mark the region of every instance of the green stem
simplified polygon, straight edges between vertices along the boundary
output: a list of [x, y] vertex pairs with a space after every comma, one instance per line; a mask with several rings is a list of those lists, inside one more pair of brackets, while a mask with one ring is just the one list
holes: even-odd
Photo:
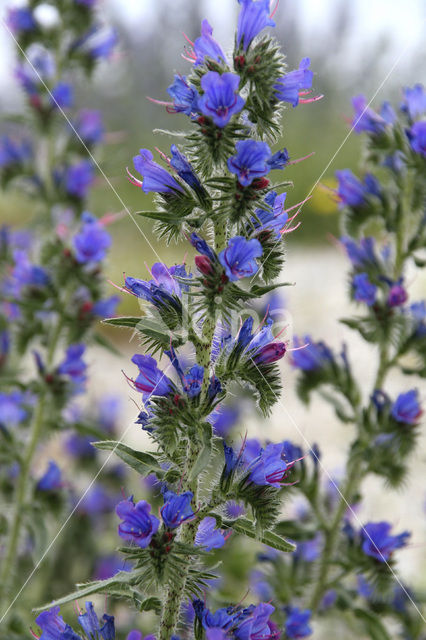
[[215, 245], [216, 253], [218, 253], [224, 249], [226, 245], [226, 230], [227, 232], [226, 225], [223, 221], [219, 219], [215, 219], [214, 224], [215, 241]]

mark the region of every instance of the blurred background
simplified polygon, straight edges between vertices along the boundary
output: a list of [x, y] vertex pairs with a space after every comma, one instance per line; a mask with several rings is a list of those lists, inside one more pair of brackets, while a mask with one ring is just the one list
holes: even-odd
[[[286, 178], [294, 181], [294, 188], [288, 192], [287, 202], [290, 206], [304, 199], [314, 187], [312, 199], [304, 206], [299, 230], [287, 237], [287, 260], [282, 279], [295, 285], [284, 289], [283, 303], [289, 335], [310, 332], [314, 338], [323, 338], [337, 349], [343, 339], [348, 342], [354, 365], [368, 391], [374, 377], [376, 361], [370, 350], [338, 322], [338, 318], [356, 311], [347, 304], [346, 261], [333, 238], [338, 237], [338, 207], [327, 187], [334, 188], [334, 170], [346, 167], [356, 170], [362, 166], [361, 139], [352, 133], [345, 142], [352, 116], [350, 97], [364, 92], [368, 101], [380, 87], [373, 106], [389, 99], [398, 106], [401, 87], [426, 81], [425, 19], [426, 3], [422, 0], [281, 0], [275, 18], [277, 25], [275, 33], [286, 52], [289, 71], [297, 67], [302, 57], [309, 56], [314, 73], [314, 93], [325, 95], [321, 101], [284, 111], [284, 135], [279, 145], [287, 147], [292, 160], [316, 152], [310, 159], [286, 169]], [[116, 192], [99, 176], [89, 207], [97, 215], [120, 212], [124, 207], [134, 215], [143, 235], [127, 213], [113, 226], [114, 244], [110, 256], [108, 277], [120, 285], [124, 274], [145, 278], [148, 274], [145, 266], [162, 258], [169, 264], [183, 259], [184, 247], [162, 245], [151, 234], [151, 224], [138, 219], [137, 211], [151, 208], [151, 199], [127, 181], [125, 170], [140, 147], [159, 147], [166, 152], [173, 140], [163, 134], [153, 135], [153, 128], [180, 130], [186, 126], [185, 116], [167, 114], [164, 108], [147, 101], [147, 96], [167, 101], [166, 87], [172, 83], [174, 72], [185, 73], [189, 65], [181, 56], [185, 42], [183, 32], [193, 41], [199, 34], [201, 20], [207, 16], [225, 50], [231, 48], [238, 6], [236, 0], [103, 0], [101, 7], [108, 22], [114, 23], [119, 33], [119, 49], [110, 61], [101, 63], [91, 83], [80, 80], [76, 105], [102, 110], [109, 141], [98, 161]], [[344, 463], [344, 455], [350, 439], [350, 428], [337, 424], [331, 412], [318, 400], [306, 411], [294, 395], [296, 376], [286, 362], [283, 366], [284, 392], [266, 433], [270, 440], [288, 438], [306, 447], [317, 441], [323, 452], [323, 463], [330, 474], [337, 477]], [[383, 483], [371, 481], [366, 490], [367, 499], [358, 517], [364, 522], [370, 517], [391, 519], [396, 527], [413, 529], [412, 544], [400, 555], [403, 577], [423, 588], [426, 565], [424, 501], [425, 441], [422, 442], [403, 496], [383, 491]], [[121, 371], [134, 375], [128, 358], [139, 349], [126, 331], [107, 331], [121, 355], [90, 354], [92, 394], [95, 398], [106, 392], [118, 393], [124, 400], [122, 431], [133, 422], [137, 411]], [[15, 52], [11, 38], [0, 25], [0, 122], [11, 112], [22, 111], [25, 105], [13, 78]], [[0, 221], [23, 226], [31, 217], [31, 201], [20, 195], [0, 193]], [[425, 294], [426, 278], [414, 270], [407, 277], [412, 301]], [[255, 436], [261, 422], [248, 411], [238, 431]], [[138, 424], [128, 431], [128, 440], [141, 449], [146, 444]], [[137, 312], [137, 301], [128, 295], [119, 310], [126, 314]], [[391, 380], [389, 391], [395, 393], [408, 389], [411, 381]], [[2, 16], [8, 2], [0, 0]]]

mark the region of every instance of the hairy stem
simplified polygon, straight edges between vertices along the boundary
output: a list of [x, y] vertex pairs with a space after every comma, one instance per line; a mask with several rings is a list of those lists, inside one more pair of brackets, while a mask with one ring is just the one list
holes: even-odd
[[216, 253], [218, 253], [224, 249], [226, 245], [226, 240], [227, 230], [225, 225], [222, 220], [216, 219], [214, 222], [215, 244]]

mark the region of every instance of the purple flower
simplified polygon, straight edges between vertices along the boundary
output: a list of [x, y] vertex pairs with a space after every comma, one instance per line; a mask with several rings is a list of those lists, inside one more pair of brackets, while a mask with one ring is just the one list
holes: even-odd
[[396, 116], [392, 109], [388, 103], [383, 104], [380, 115], [376, 113], [373, 109], [367, 107], [367, 102], [365, 96], [361, 94], [356, 96], [352, 99], [352, 103], [355, 113], [354, 119], [352, 123], [354, 131], [358, 133], [365, 131], [369, 132], [375, 135], [379, 135], [383, 133], [388, 125], [394, 123]]
[[411, 534], [407, 531], [395, 536], [390, 535], [390, 531], [392, 527], [387, 521], [375, 523], [371, 522], [365, 525], [361, 531], [362, 545], [362, 549], [365, 554], [372, 557], [381, 562], [388, 561], [395, 550], [406, 545], [407, 541]]
[[409, 310], [411, 316], [414, 322], [415, 328], [415, 333], [418, 337], [422, 337], [426, 335], [426, 301], [422, 300], [411, 304]]
[[92, 164], [89, 160], [82, 160], [81, 162], [70, 166], [66, 169], [64, 177], [66, 191], [72, 196], [82, 199], [86, 198], [88, 191], [94, 180], [94, 168]]
[[414, 152], [426, 157], [426, 121], [418, 121], [413, 124], [411, 128], [407, 132], [411, 147]]
[[102, 120], [102, 116], [100, 112], [96, 110], [84, 109], [80, 110], [74, 123], [74, 126], [78, 134], [86, 144], [94, 144], [99, 143], [102, 141], [104, 134], [104, 128]]
[[103, 28], [98, 24], [93, 24], [86, 32], [85, 34], [75, 41], [72, 45], [73, 50], [80, 48], [86, 53], [94, 59], [108, 58], [112, 52], [116, 44], [118, 39], [116, 30], [112, 28]]
[[12, 32], [16, 35], [18, 35], [23, 32], [33, 31], [37, 27], [32, 11], [25, 7], [10, 8], [8, 11], [7, 20], [7, 24]]
[[[292, 365], [305, 371], [314, 371], [319, 369], [333, 361], [333, 354], [327, 345], [322, 341], [314, 343], [309, 335], [305, 335], [302, 341], [297, 337], [294, 338], [294, 342], [295, 350], [292, 351]], [[307, 345], [306, 347], [302, 347], [303, 343]]]
[[86, 348], [84, 344], [73, 344], [68, 347], [66, 351], [66, 357], [58, 367], [57, 371], [61, 375], [67, 376], [75, 384], [79, 387], [85, 382], [87, 378], [86, 374], [87, 366], [82, 357]]
[[214, 262], [216, 258], [215, 254], [204, 239], [194, 232], [190, 235], [190, 241], [193, 247], [200, 253], [207, 257]]
[[366, 174], [364, 184], [357, 178], [353, 174], [349, 169], [343, 169], [345, 170], [336, 171], [336, 176], [338, 180], [338, 185], [337, 194], [342, 205], [347, 205], [353, 207], [358, 207], [364, 205], [369, 194], [372, 195], [380, 196], [380, 187], [376, 179], [370, 174]]
[[115, 640], [115, 632], [114, 617], [104, 614], [102, 619], [103, 623], [102, 627], [95, 611], [92, 602], [86, 601], [85, 605], [86, 611], [85, 613], [78, 616], [78, 621], [86, 636], [91, 639]]
[[116, 513], [122, 521], [117, 529], [120, 537], [126, 540], [134, 543], [141, 548], [145, 548], [150, 544], [152, 537], [157, 531], [160, 523], [158, 519], [150, 513], [151, 509], [151, 505], [144, 500], [134, 503], [132, 498], [118, 502], [116, 509]]
[[94, 573], [94, 578], [98, 580], [104, 580], [108, 578], [112, 577], [121, 571], [129, 571], [131, 567], [127, 568], [125, 562], [122, 558], [115, 554], [111, 554], [109, 555], [103, 556], [97, 561], [96, 566]]
[[239, 640], [255, 640], [265, 638], [277, 637], [275, 634], [271, 635], [271, 625], [269, 622], [269, 618], [275, 609], [272, 605], [263, 603], [261, 603], [252, 609], [248, 617], [243, 620], [234, 631], [235, 638]]
[[63, 82], [59, 82], [52, 90], [52, 94], [50, 100], [53, 108], [68, 108], [72, 106], [74, 97], [72, 87], [68, 84]]
[[242, 41], [243, 50], [246, 51], [255, 37], [266, 27], [274, 27], [275, 23], [270, 16], [270, 0], [239, 0], [241, 7], [238, 19], [237, 32], [237, 46], [240, 46]]
[[367, 273], [361, 273], [357, 274], [353, 277], [354, 299], [359, 302], [363, 302], [369, 306], [371, 306], [375, 303], [377, 291], [377, 287], [369, 281]]
[[389, 291], [387, 302], [388, 306], [392, 308], [392, 307], [396, 307], [401, 306], [407, 301], [408, 297], [407, 292], [400, 282], [392, 285]]
[[288, 611], [285, 626], [285, 631], [289, 639], [295, 639], [307, 637], [313, 632], [309, 624], [311, 613], [310, 609], [302, 610], [296, 607], [288, 608]]
[[182, 112], [189, 116], [195, 113], [199, 112], [198, 103], [199, 95], [195, 88], [186, 81], [186, 76], [175, 75], [174, 83], [167, 88], [167, 91], [173, 100], [173, 108], [174, 112]]
[[211, 58], [217, 62], [225, 62], [225, 55], [217, 41], [212, 36], [213, 30], [208, 21], [204, 19], [201, 25], [201, 36], [194, 41], [194, 50], [196, 57], [195, 66], [205, 63], [205, 57]]
[[236, 142], [236, 148], [237, 154], [228, 159], [228, 168], [230, 172], [236, 174], [238, 178], [238, 182], [243, 186], [249, 186], [255, 178], [263, 177], [269, 172], [271, 167], [268, 163], [271, 157], [271, 151], [267, 143], [253, 140], [244, 140]]
[[23, 393], [18, 391], [14, 391], [10, 393], [0, 393], [0, 426], [7, 427], [14, 426], [24, 421], [27, 417], [28, 413], [23, 407], [25, 397]]
[[233, 115], [241, 111], [246, 101], [238, 95], [238, 91], [240, 79], [238, 75], [231, 73], [225, 73], [221, 75], [213, 71], [209, 71], [201, 78], [201, 86], [204, 93], [198, 101], [199, 108], [204, 115], [212, 118], [215, 125], [221, 128], [225, 127], [229, 122]]
[[[150, 635], [143, 637], [143, 635], [140, 631], [136, 630], [133, 630], [127, 635], [126, 640], [156, 640], [156, 639], [154, 635]], [[175, 635], [174, 637], [178, 640], [179, 640]]]
[[32, 157], [33, 153], [31, 143], [27, 140], [15, 139], [7, 135], [5, 135], [0, 138], [0, 168], [18, 166], [23, 164]]
[[281, 342], [272, 342], [259, 349], [253, 357], [253, 361], [257, 364], [270, 364], [279, 360], [285, 355], [286, 351], [286, 347], [285, 343]]
[[76, 433], [72, 433], [65, 441], [65, 448], [68, 454], [75, 458], [80, 459], [93, 459], [96, 455], [96, 451], [92, 444], [93, 440], [93, 436], [86, 436], [80, 435]]
[[398, 422], [415, 425], [423, 412], [418, 397], [418, 390], [410, 390], [410, 391], [400, 394], [392, 405], [391, 412], [392, 417]]
[[143, 400], [145, 401], [153, 395], [156, 396], [165, 396], [171, 391], [171, 381], [157, 366], [155, 359], [148, 355], [135, 354], [131, 360], [139, 369], [139, 375], [133, 383], [135, 389], [143, 394]]
[[235, 519], [241, 516], [246, 514], [246, 510], [244, 506], [235, 501], [231, 500], [225, 503], [224, 509], [226, 516], [231, 519]]
[[134, 157], [133, 160], [135, 169], [143, 176], [143, 181], [141, 184], [142, 190], [146, 193], [152, 192], [165, 193], [171, 193], [176, 195], [183, 192], [183, 190], [179, 183], [169, 174], [167, 170], [162, 167], [154, 161], [152, 153], [146, 149], [141, 149], [140, 154]]
[[275, 152], [267, 162], [271, 170], [280, 169], [284, 169], [288, 163], [290, 158], [287, 149], [283, 148], [282, 150]]
[[302, 449], [290, 441], [286, 440], [282, 442], [283, 448], [283, 455], [287, 463], [288, 462], [292, 462], [301, 458], [302, 458], [303, 454]]
[[269, 444], [266, 448], [261, 450], [260, 454], [250, 463], [248, 468], [250, 481], [258, 485], [263, 486], [270, 485], [279, 489], [287, 471], [288, 467], [283, 458], [283, 444]]
[[146, 281], [126, 276], [125, 283], [126, 288], [134, 295], [158, 306], [162, 303], [177, 304], [173, 300], [173, 296], [180, 298], [182, 295], [182, 288], [180, 284], [173, 276], [185, 277], [186, 274], [184, 265], [176, 265], [169, 267], [162, 263], [155, 263], [151, 269], [152, 280]]
[[14, 266], [12, 273], [12, 277], [10, 282], [11, 294], [15, 297], [19, 297], [21, 293], [22, 288], [26, 286], [31, 287], [43, 287], [47, 285], [50, 279], [46, 271], [41, 267], [31, 263], [25, 250], [16, 250], [13, 252]]
[[215, 528], [216, 524], [215, 518], [211, 517], [206, 517], [201, 522], [198, 527], [195, 539], [195, 545], [205, 547], [207, 551], [220, 548], [225, 544], [226, 538], [220, 530]]
[[400, 106], [401, 110], [409, 114], [412, 121], [418, 116], [422, 116], [426, 111], [426, 92], [422, 84], [417, 84], [412, 88], [407, 88], [403, 89], [404, 101]]
[[193, 516], [194, 514], [191, 507], [191, 502], [193, 498], [193, 492], [188, 491], [178, 495], [171, 491], [166, 490], [163, 494], [164, 501], [164, 505], [161, 509], [160, 513], [164, 523], [168, 528], [173, 529], [177, 527], [185, 521]]
[[248, 240], [241, 236], [236, 236], [229, 241], [227, 248], [220, 252], [218, 257], [220, 262], [224, 268], [226, 274], [232, 283], [242, 278], [251, 276], [257, 272], [258, 266], [255, 259], [262, 255], [262, 247], [259, 241], [255, 239]]
[[321, 552], [322, 544], [322, 538], [321, 534], [317, 534], [314, 538], [308, 540], [302, 541], [297, 543], [297, 548], [295, 552], [295, 556], [303, 560], [308, 563], [314, 562], [319, 556]]
[[42, 633], [39, 640], [81, 640], [81, 637], [75, 633], [69, 625], [64, 622], [63, 618], [59, 615], [60, 607], [56, 606], [47, 611], [43, 611], [36, 619], [36, 623], [42, 631]]
[[178, 148], [174, 143], [171, 147], [172, 158], [170, 162], [171, 166], [175, 169], [179, 176], [193, 189], [199, 193], [203, 188], [200, 181], [186, 157]]
[[361, 267], [367, 264], [376, 263], [376, 258], [374, 249], [375, 243], [374, 238], [370, 237], [361, 238], [358, 245], [353, 239], [346, 236], [341, 236], [340, 241], [345, 248], [345, 249], [349, 259], [354, 267]]
[[270, 208], [269, 210], [261, 209], [256, 209], [256, 218], [252, 218], [252, 221], [258, 230], [271, 230], [274, 234], [276, 240], [281, 240], [281, 234], [288, 220], [288, 214], [284, 208], [286, 196], [286, 193], [284, 193], [277, 195], [275, 191], [270, 191], [264, 199], [265, 204]]
[[313, 72], [309, 68], [310, 62], [310, 58], [303, 58], [299, 65], [299, 69], [291, 71], [277, 81], [274, 87], [277, 99], [292, 104], [293, 108], [297, 106], [299, 102], [299, 91], [309, 89], [312, 87]]
[[78, 509], [80, 513], [91, 517], [94, 521], [98, 520], [100, 515], [105, 514], [110, 514], [116, 505], [117, 504], [117, 500], [116, 496], [111, 496], [100, 484], [95, 484], [85, 494], [83, 499], [77, 503]]
[[40, 479], [37, 484], [37, 489], [41, 491], [54, 491], [59, 489], [63, 486], [61, 478], [61, 471], [57, 464], [54, 461], [50, 460], [48, 466], [48, 468], [44, 474]]
[[111, 244], [111, 237], [102, 224], [98, 221], [96, 217], [86, 211], [82, 215], [82, 226], [80, 230], [73, 238], [73, 244], [75, 252], [75, 258], [80, 264], [95, 263], [102, 261], [105, 257], [108, 250]]
[[232, 406], [225, 406], [221, 404], [209, 415], [208, 420], [212, 425], [215, 434], [223, 438], [227, 436], [240, 417], [240, 411], [238, 405]]
[[116, 312], [116, 309], [120, 301], [120, 296], [112, 296], [109, 298], [97, 301], [93, 306], [92, 313], [102, 318], [110, 318], [114, 316]]

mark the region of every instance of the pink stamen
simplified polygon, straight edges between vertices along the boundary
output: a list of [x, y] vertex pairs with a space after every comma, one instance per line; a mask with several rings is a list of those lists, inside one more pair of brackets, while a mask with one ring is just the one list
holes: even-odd
[[301, 224], [301, 222], [298, 222], [294, 227], [288, 228], [283, 228], [280, 232], [282, 235], [290, 233], [298, 229]]
[[310, 344], [311, 343], [306, 343], [303, 345], [298, 347], [294, 347], [290, 349], [286, 350], [290, 352], [292, 351], [295, 351], [307, 348]]
[[309, 154], [303, 157], [290, 161], [287, 166], [296, 164], [309, 158], [314, 155], [315, 155], [315, 153], [314, 151]]
[[306, 198], [298, 203], [292, 206], [287, 209], [286, 210], [287, 213], [298, 207], [299, 207], [304, 204], [310, 199], [312, 198], [312, 195], [311, 195]]
[[127, 497], [123, 486], [121, 486], [120, 489], [120, 491], [122, 495], [124, 500], [127, 500]]
[[194, 46], [194, 42], [190, 40], [188, 36], [184, 33], [186, 32], [182, 32], [183, 35], [185, 39], [192, 47]]
[[153, 274], [150, 267], [148, 265], [146, 261], [144, 261], [144, 264], [147, 270], [151, 276], [155, 281], [157, 285], [159, 284], [158, 281]]
[[99, 219], [100, 224], [107, 226], [114, 223], [118, 220], [119, 220], [126, 216], [126, 212], [127, 211], [123, 210], [122, 211], [115, 213], [108, 213], [103, 216]]
[[279, 1], [281, 0], [277, 0], [274, 8], [271, 14], [270, 13], [270, 18], [273, 18], [278, 8], [279, 4]]
[[162, 106], [173, 106], [173, 103], [171, 102], [163, 101], [152, 98], [148, 96], [145, 97], [151, 102]]
[[142, 187], [142, 181], [139, 180], [132, 175], [129, 170], [127, 166], [126, 168], [126, 171], [129, 177], [128, 178], [129, 181], [136, 186]]
[[135, 294], [126, 288], [121, 287], [110, 280], [107, 280], [107, 282], [113, 286], [115, 288], [124, 293], [129, 293], [127, 294], [135, 295]]
[[257, 330], [256, 333], [258, 333], [261, 329], [266, 321], [267, 317], [268, 317], [269, 309], [270, 305], [268, 303], [267, 307], [266, 312], [260, 324], [259, 325]]
[[167, 155], [163, 152], [157, 147], [154, 147], [155, 149], [163, 159], [168, 165], [169, 167], [171, 162]]
[[30, 626], [29, 630], [32, 636], [38, 640], [39, 640], [40, 636], [36, 635], [34, 631], [33, 631], [31, 627]]
[[287, 330], [288, 326], [287, 324], [275, 337], [274, 340], [276, 340]]
[[325, 96], [323, 95], [319, 95], [314, 97], [306, 99], [299, 99], [299, 103], [302, 104], [306, 104], [316, 102], [320, 100]]

